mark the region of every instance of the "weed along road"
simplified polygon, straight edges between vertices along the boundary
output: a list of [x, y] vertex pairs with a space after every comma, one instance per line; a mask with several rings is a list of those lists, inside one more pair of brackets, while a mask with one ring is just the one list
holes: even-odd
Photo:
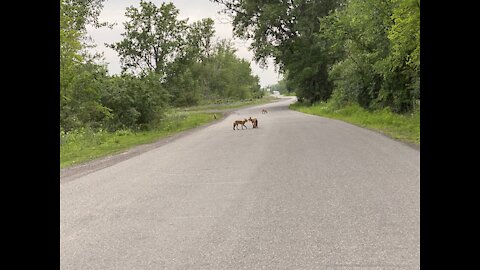
[[[288, 106], [295, 99], [287, 98], [278, 102], [237, 110], [223, 120], [138, 155], [73, 179], [60, 179], [60, 269], [330, 269], [419, 269], [420, 235], [420, 154], [419, 150], [377, 133], [342, 122], [289, 110]], [[258, 119], [258, 128], [254, 129], [249, 121], [246, 129], [233, 130], [233, 122], [251, 117]]]

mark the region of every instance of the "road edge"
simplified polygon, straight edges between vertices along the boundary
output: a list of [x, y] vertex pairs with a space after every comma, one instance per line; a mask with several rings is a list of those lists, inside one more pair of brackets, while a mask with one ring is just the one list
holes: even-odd
[[114, 165], [118, 163], [131, 158], [152, 150], [171, 142], [189, 135], [200, 130], [222, 121], [237, 110], [251, 108], [281, 101], [283, 98], [279, 98], [269, 103], [261, 104], [257, 104], [249, 106], [224, 110], [226, 111], [221, 111], [224, 115], [218, 119], [197, 127], [192, 128], [160, 139], [152, 143], [138, 145], [117, 153], [98, 158], [65, 168], [60, 170], [60, 182], [61, 184], [72, 181], [76, 179], [94, 172]]

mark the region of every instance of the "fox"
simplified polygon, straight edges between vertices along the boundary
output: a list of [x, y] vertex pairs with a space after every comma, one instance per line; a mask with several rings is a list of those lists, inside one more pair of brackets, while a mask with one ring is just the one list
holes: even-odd
[[238, 126], [238, 125], [242, 125], [242, 130], [244, 126], [246, 128], [248, 127], [244, 124], [249, 121], [246, 119], [243, 120], [236, 120], [233, 124], [233, 130], [235, 130], [235, 128], [239, 129]]
[[258, 128], [258, 120], [255, 118], [250, 117], [248, 120], [252, 123], [253, 127], [254, 128]]
[[262, 114], [265, 114], [269, 112], [265, 109], [262, 109]]

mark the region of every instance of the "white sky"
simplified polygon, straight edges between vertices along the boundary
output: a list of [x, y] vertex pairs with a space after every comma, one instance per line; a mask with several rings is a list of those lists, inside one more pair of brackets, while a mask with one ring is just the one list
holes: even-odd
[[[267, 68], [262, 70], [253, 60], [253, 53], [248, 50], [249, 42], [238, 39], [233, 39], [233, 27], [229, 22], [229, 18], [225, 15], [217, 13], [223, 8], [219, 5], [208, 0], [173, 0], [169, 1], [151, 0], [158, 7], [164, 2], [172, 2], [179, 11], [179, 19], [188, 19], [189, 24], [195, 21], [208, 17], [214, 19], [215, 35], [214, 40], [218, 38], [225, 38], [232, 39], [234, 45], [237, 49], [236, 55], [251, 62], [252, 73], [260, 77], [260, 85], [263, 87], [277, 83], [281, 78], [274, 69], [272, 61]], [[108, 62], [108, 69], [110, 74], [119, 74], [121, 70], [120, 60], [116, 51], [105, 46], [105, 43], [111, 44], [119, 41], [123, 38], [120, 34], [124, 32], [123, 23], [127, 19], [124, 15], [127, 7], [132, 6], [139, 7], [140, 0], [106, 0], [101, 14], [99, 20], [117, 24], [113, 29], [105, 28], [97, 29], [90, 27], [87, 28], [89, 34], [98, 46], [94, 50], [98, 52], [103, 52], [106, 64]]]

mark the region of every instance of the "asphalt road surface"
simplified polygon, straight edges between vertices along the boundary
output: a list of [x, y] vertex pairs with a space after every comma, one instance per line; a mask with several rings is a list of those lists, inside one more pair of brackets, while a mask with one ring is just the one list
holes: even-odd
[[[420, 269], [420, 151], [377, 133], [342, 122], [292, 111], [287, 108], [293, 99], [236, 111], [221, 121], [131, 158], [60, 184], [60, 269], [331, 269]], [[249, 122], [246, 129], [233, 131], [232, 121], [250, 116], [258, 118], [259, 127], [255, 130]], [[267, 114], [260, 113], [263, 108], [268, 110]]]

